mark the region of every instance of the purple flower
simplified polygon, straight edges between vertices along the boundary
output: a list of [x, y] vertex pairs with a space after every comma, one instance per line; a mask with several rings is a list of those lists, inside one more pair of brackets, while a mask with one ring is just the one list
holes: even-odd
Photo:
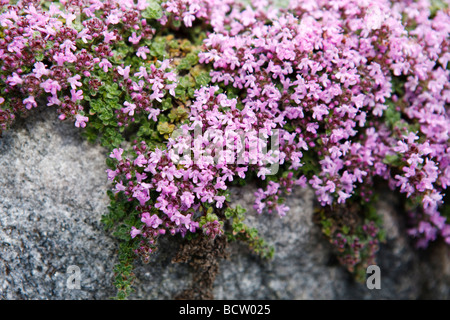
[[115, 170], [107, 169], [106, 172], [107, 172], [108, 180], [113, 181], [116, 176], [117, 176], [118, 172], [119, 171]]
[[135, 166], [142, 167], [146, 165], [147, 163], [147, 159], [145, 159], [144, 155], [140, 154], [142, 155], [139, 155], [133, 163]]
[[279, 204], [277, 207], [277, 212], [280, 217], [284, 217], [289, 210], [289, 207], [284, 204]]
[[380, 29], [385, 19], [385, 14], [383, 13], [378, 5], [375, 4], [368, 7], [366, 15], [364, 19], [364, 22], [366, 26], [369, 30], [375, 30]]
[[190, 192], [184, 191], [180, 198], [180, 199], [184, 205], [188, 208], [190, 208], [194, 202], [195, 196]]
[[66, 39], [61, 45], [60, 43], [60, 48], [64, 50], [67, 53], [65, 54], [70, 54], [70, 51], [72, 51], [76, 50], [76, 46], [74, 44], [72, 40]]
[[190, 27], [192, 26], [192, 22], [195, 20], [195, 16], [192, 14], [188, 12], [184, 12], [186, 13], [183, 13], [183, 20], [186, 27]]
[[122, 15], [119, 10], [113, 10], [107, 17], [105, 22], [107, 25], [112, 24], [114, 25], [120, 23], [121, 19], [120, 19]]

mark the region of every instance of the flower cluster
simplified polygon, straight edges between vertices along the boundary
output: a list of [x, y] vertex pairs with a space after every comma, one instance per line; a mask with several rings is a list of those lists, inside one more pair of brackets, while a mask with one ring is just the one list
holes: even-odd
[[[151, 243], [155, 242], [155, 237], [168, 231], [173, 235], [179, 233], [184, 236], [188, 232], [196, 232], [199, 227], [199, 222], [195, 220], [195, 213], [207, 206], [213, 206], [218, 209], [222, 208], [226, 198], [227, 184], [237, 178], [244, 179], [247, 171], [256, 171], [258, 176], [264, 177], [268, 170], [267, 165], [279, 161], [276, 152], [261, 152], [262, 148], [267, 145], [267, 140], [255, 135], [248, 135], [241, 140], [239, 133], [250, 132], [256, 128], [268, 136], [272, 134], [263, 121], [259, 121], [258, 116], [249, 110], [236, 108], [237, 100], [228, 98], [224, 93], [217, 94], [219, 87], [204, 87], [196, 91], [194, 101], [190, 108], [190, 124], [181, 125], [178, 138], [174, 134], [169, 140], [166, 149], [149, 150], [144, 142], [134, 148], [135, 153], [132, 158], [123, 158], [123, 149], [114, 149], [110, 156], [117, 161], [117, 170], [109, 169], [108, 176], [115, 184], [115, 192], [123, 192], [129, 197], [129, 201], [137, 200], [139, 204], [136, 208], [141, 218], [142, 227], [132, 229], [132, 236], [140, 235]], [[153, 190], [159, 194], [153, 200], [150, 195]], [[149, 212], [155, 212], [149, 220]], [[242, 154], [242, 158], [238, 159], [238, 154]], [[250, 144], [255, 146], [248, 148]]]

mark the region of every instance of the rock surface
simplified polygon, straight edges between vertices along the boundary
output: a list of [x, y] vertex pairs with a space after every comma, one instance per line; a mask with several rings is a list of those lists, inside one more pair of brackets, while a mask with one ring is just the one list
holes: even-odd
[[[106, 151], [100, 147], [85, 142], [73, 124], [60, 122], [52, 110], [36, 111], [27, 119], [18, 121], [0, 140], [0, 299], [108, 299], [116, 294], [112, 282], [112, 271], [116, 262], [117, 241], [103, 230], [100, 219], [107, 209]], [[388, 233], [387, 243], [381, 247], [378, 260], [381, 271], [382, 290], [368, 290], [365, 285], [353, 282], [351, 277], [337, 262], [321, 232], [312, 222], [313, 192], [307, 189], [297, 191], [287, 199], [291, 210], [282, 220], [276, 216], [256, 216], [251, 208], [253, 188], [247, 187], [233, 190], [233, 198], [249, 210], [248, 223], [258, 228], [263, 237], [277, 249], [273, 261], [262, 261], [250, 253], [244, 244], [232, 244], [230, 259], [221, 262], [221, 271], [215, 280], [214, 293], [216, 299], [415, 299], [420, 298], [449, 299], [450, 275], [449, 247], [437, 242], [425, 253], [415, 251], [406, 237], [402, 220], [395, 207], [395, 199], [387, 196], [378, 206], [383, 215]], [[166, 237], [161, 243], [160, 249], [148, 265], [137, 264], [137, 282], [131, 299], [170, 299], [189, 285], [193, 273], [188, 265], [170, 263], [180, 245], [178, 240]], [[69, 289], [67, 268], [72, 265], [79, 266], [81, 273], [80, 289]]]

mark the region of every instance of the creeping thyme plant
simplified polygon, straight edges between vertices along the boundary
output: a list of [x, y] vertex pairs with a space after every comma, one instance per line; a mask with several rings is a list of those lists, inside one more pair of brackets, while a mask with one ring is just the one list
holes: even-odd
[[193, 239], [244, 241], [261, 257], [272, 257], [273, 249], [245, 221], [246, 210], [230, 202], [229, 187], [251, 182], [258, 186], [254, 195], [256, 212], [283, 216], [291, 214], [283, 199], [295, 188], [312, 187], [318, 200], [315, 219], [346, 269], [361, 277], [367, 265], [375, 263], [376, 253], [384, 236], [381, 217], [375, 209], [377, 184], [384, 182], [403, 196], [410, 235], [421, 248], [440, 237], [450, 244], [449, 210], [445, 192], [450, 180], [449, 108], [450, 96], [449, 49], [450, 13], [447, 2], [422, 0], [413, 1], [291, 0], [286, 8], [280, 8], [265, 0], [246, 2], [231, 0], [67, 0], [56, 2], [33, 0], [16, 1], [0, 0], [0, 132], [8, 129], [16, 117], [27, 115], [31, 109], [45, 106], [56, 109], [59, 118], [81, 128], [86, 138], [109, 149], [107, 177], [112, 182], [109, 211], [102, 220], [121, 240], [115, 283], [121, 299], [130, 293], [133, 276], [133, 262], [138, 256], [147, 263], [157, 248], [159, 237], [170, 235]]

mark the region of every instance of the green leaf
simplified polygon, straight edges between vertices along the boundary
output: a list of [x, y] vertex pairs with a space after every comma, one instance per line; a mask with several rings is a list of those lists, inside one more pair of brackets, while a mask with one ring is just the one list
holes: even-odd
[[195, 80], [197, 84], [197, 85], [201, 87], [206, 86], [211, 82], [211, 77], [210, 77], [208, 72], [202, 72], [197, 76], [196, 75]]
[[109, 157], [106, 158], [106, 163], [109, 168], [111, 169], [115, 169], [116, 165], [116, 160], [113, 159]]
[[113, 117], [113, 113], [109, 108], [105, 108], [100, 111], [102, 112], [99, 112], [99, 119], [105, 122]]
[[176, 88], [184, 88], [186, 89], [194, 86], [195, 85], [194, 81], [193, 77], [192, 79], [189, 75], [188, 75], [181, 77], [179, 80], [178, 87]]
[[164, 58], [166, 54], [165, 48], [165, 44], [164, 42], [154, 41], [150, 47], [150, 55], [154, 56], [161, 60], [164, 59]]

